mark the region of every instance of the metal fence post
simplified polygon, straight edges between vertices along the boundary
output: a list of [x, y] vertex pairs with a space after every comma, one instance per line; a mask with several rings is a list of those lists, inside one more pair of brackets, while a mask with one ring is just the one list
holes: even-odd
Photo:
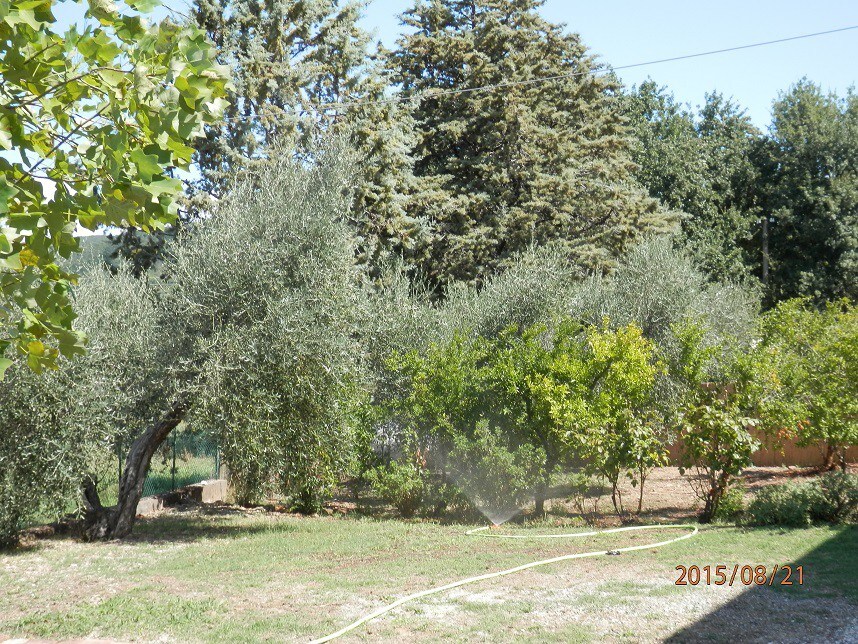
[[176, 490], [176, 435], [174, 432], [173, 436], [172, 447], [172, 457], [171, 480], [171, 490]]

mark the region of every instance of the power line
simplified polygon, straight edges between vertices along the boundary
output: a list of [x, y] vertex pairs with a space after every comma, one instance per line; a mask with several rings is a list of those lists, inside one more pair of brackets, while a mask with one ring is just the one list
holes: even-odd
[[[585, 70], [525, 80], [504, 82], [476, 87], [442, 90], [430, 90], [408, 96], [401, 95], [383, 99], [320, 103], [306, 105], [305, 107], [322, 111], [337, 108], [357, 107], [367, 105], [383, 105], [444, 96], [480, 92], [506, 88], [552, 82], [590, 74], [605, 73], [702, 57], [760, 47], [848, 31], [858, 29], [858, 25], [845, 27], [737, 46], [683, 55], [612, 67], [605, 70]], [[240, 120], [247, 117], [231, 117], [223, 120]]]

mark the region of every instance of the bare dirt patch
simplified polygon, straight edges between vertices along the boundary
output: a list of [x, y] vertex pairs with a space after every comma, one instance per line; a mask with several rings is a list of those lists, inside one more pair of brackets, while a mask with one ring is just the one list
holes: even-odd
[[[643, 501], [643, 509], [639, 519], [646, 521], [683, 521], [695, 518], [702, 508], [702, 503], [695, 495], [689, 481], [695, 475], [689, 472], [681, 475], [678, 467], [664, 467], [653, 470], [646, 482]], [[787, 467], [750, 467], [733, 484], [744, 490], [746, 503], [761, 488], [771, 485], [806, 480], [818, 474], [818, 470], [811, 468]], [[609, 492], [599, 496], [589, 495], [585, 502], [585, 518], [598, 525], [616, 525], [620, 520], [614, 516]], [[639, 489], [627, 481], [623, 481], [620, 488], [626, 510], [633, 512], [637, 509]], [[549, 511], [558, 514], [576, 514], [578, 510], [571, 499], [560, 496], [549, 501]], [[858, 464], [849, 465], [849, 472], [858, 473]], [[556, 489], [562, 493], [562, 485]], [[595, 514], [594, 507], [599, 511]]]

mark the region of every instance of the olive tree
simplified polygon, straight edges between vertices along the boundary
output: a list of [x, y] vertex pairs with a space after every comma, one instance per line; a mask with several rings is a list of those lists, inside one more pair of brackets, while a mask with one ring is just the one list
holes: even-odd
[[490, 339], [512, 325], [521, 330], [536, 324], [550, 324], [563, 314], [563, 307], [575, 285], [583, 279], [584, 273], [557, 248], [548, 246], [529, 248], [515, 256], [509, 267], [503, 272], [491, 277], [479, 288], [460, 282], [451, 284], [447, 289], [444, 303], [438, 310], [438, 326], [449, 337], [458, 330]]
[[653, 342], [655, 353], [669, 368], [660, 372], [657, 378], [655, 393], [666, 423], [680, 404], [688, 386], [687, 381], [677, 376], [681, 367], [683, 341], [676, 332], [688, 321], [701, 326], [706, 346], [722, 343], [749, 345], [755, 334], [759, 307], [759, 294], [751, 285], [726, 281], [711, 281], [689, 256], [677, 249], [669, 237], [650, 237], [631, 249], [611, 275], [589, 277], [573, 289], [565, 305], [568, 314], [589, 324], [600, 324], [605, 318], [614, 329], [633, 323], [640, 328], [645, 338]]
[[[80, 457], [58, 485], [33, 498], [65, 499], [84, 483], [87, 535], [91, 538], [120, 538], [130, 533], [152, 456], [181, 421], [194, 417], [218, 429], [224, 454], [240, 496], [248, 500], [273, 489], [289, 493], [303, 507], [318, 505], [350, 454], [354, 410], [366, 391], [361, 337], [371, 308], [355, 264], [352, 240], [343, 219], [349, 203], [350, 163], [346, 152], [333, 145], [307, 158], [279, 157], [255, 174], [244, 176], [218, 210], [190, 231], [164, 264], [165, 279], [145, 282], [122, 270], [113, 278], [105, 270], [85, 274], [77, 293], [81, 328], [93, 336], [89, 355], [42, 380], [29, 381], [40, 396], [31, 395], [16, 379], [0, 408], [0, 425], [15, 427], [15, 435], [33, 438], [10, 443], [15, 480], [26, 479], [27, 449], [42, 450], [32, 468], [41, 467], [62, 436], [62, 453]], [[113, 506], [102, 505], [91, 456], [83, 456], [85, 444], [112, 453], [119, 440], [127, 451]], [[39, 406], [40, 413], [27, 413], [30, 405]], [[48, 401], [63, 405], [51, 412]], [[60, 380], [65, 389], [53, 391]]]
[[114, 276], [97, 265], [81, 271], [80, 283], [74, 290], [78, 327], [90, 337], [86, 356], [60, 362], [60, 369], [37, 375], [23, 366], [12, 367], [0, 385], [0, 531], [0, 540], [11, 541], [19, 527], [36, 517], [48, 518], [79, 507], [82, 484], [85, 488], [90, 512], [99, 507], [96, 491], [106, 481], [115, 484], [116, 449], [127, 444], [158, 418], [170, 395], [169, 356], [173, 351], [173, 336], [165, 332], [152, 291], [133, 278], [123, 266]]
[[187, 337], [192, 339], [199, 373], [197, 385], [192, 389], [196, 405], [194, 414], [217, 431], [238, 497], [248, 502], [274, 490], [290, 495], [302, 509], [317, 508], [349, 458], [356, 408], [366, 389], [363, 373], [365, 361], [360, 336], [368, 301], [355, 264], [354, 243], [345, 222], [349, 206], [350, 164], [344, 151], [332, 145], [330, 149], [318, 150], [309, 162], [282, 155], [238, 183], [213, 218], [203, 223], [177, 251], [169, 273], [173, 276], [168, 300]]

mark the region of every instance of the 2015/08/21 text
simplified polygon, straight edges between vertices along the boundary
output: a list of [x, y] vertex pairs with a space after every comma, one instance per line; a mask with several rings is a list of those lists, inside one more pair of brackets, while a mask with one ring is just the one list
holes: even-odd
[[726, 565], [687, 566], [679, 565], [674, 569], [680, 573], [674, 585], [729, 585], [740, 584], [746, 586], [770, 586], [777, 585], [788, 586], [804, 584], [804, 570], [802, 565], [794, 566], [776, 564], [770, 567], [763, 565], [754, 566], [734, 564], [732, 568]]

